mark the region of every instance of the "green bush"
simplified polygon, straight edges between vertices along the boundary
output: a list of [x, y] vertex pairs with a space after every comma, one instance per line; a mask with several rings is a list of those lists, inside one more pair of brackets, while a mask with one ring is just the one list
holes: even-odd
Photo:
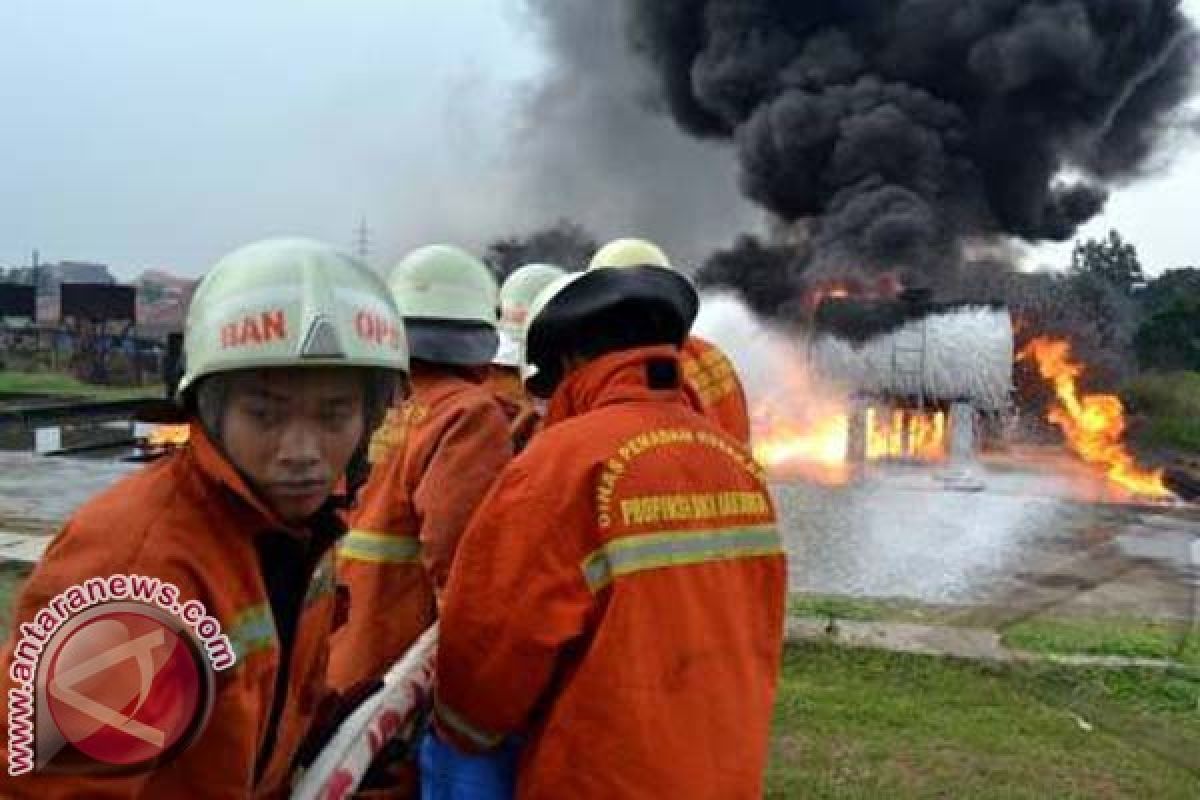
[[1165, 310], [1156, 314], [1145, 321], [1135, 335], [1134, 344], [1141, 367], [1145, 369], [1168, 370], [1200, 370], [1200, 300], [1180, 300]]
[[1200, 372], [1172, 372], [1168, 373], [1147, 373], [1128, 382], [1121, 391], [1122, 400], [1130, 412], [1147, 417], [1147, 423], [1138, 436], [1144, 443], [1155, 446], [1172, 447], [1200, 452]]
[[1160, 373], [1152, 372], [1141, 375], [1130, 381], [1122, 388], [1121, 395], [1126, 407], [1132, 412], [1156, 417], [1161, 416], [1181, 417], [1200, 416], [1200, 372], [1172, 372]]

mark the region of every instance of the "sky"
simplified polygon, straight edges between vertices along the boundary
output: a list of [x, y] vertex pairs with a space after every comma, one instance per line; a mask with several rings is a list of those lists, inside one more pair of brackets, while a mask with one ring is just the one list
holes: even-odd
[[[27, 264], [35, 247], [43, 261], [84, 260], [106, 263], [126, 280], [151, 267], [197, 276], [223, 254], [244, 243], [272, 235], [308, 235], [351, 248], [363, 217], [372, 231], [371, 262], [383, 269], [411, 248], [437, 240], [479, 247], [492, 238], [547, 223], [554, 203], [522, 204], [513, 143], [527, 124], [522, 111], [549, 61], [521, 0], [212, 0], [194, 4], [155, 0], [2, 0], [0, 12], [0, 265]], [[1149, 271], [1200, 262], [1200, 227], [1193, 219], [1200, 182], [1200, 140], [1179, 141], [1155, 176], [1120, 191], [1083, 235], [1099, 235], [1114, 226], [1136, 244]], [[1070, 245], [1030, 251], [1030, 265], [1066, 263]], [[1184, 0], [1190, 14], [1200, 18], [1200, 0]]]

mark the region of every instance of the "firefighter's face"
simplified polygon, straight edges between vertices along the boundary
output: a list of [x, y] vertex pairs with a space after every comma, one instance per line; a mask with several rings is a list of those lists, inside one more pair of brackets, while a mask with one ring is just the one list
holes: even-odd
[[228, 456], [286, 523], [302, 522], [322, 506], [345, 471], [364, 434], [364, 386], [360, 375], [356, 370], [329, 368], [255, 370], [233, 375], [222, 421], [222, 442]]

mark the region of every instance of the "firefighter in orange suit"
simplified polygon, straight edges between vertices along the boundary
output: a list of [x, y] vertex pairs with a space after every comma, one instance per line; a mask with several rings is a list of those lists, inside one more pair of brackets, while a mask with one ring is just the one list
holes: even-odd
[[499, 331], [500, 345], [493, 361], [489, 384], [509, 419], [511, 436], [515, 452], [521, 452], [540, 424], [540, 415], [526, 389], [520, 373], [520, 361], [529, 309], [538, 292], [565, 273], [561, 268], [547, 264], [527, 264], [514, 271], [505, 281], [500, 291], [499, 309], [500, 313]]
[[[705, 413], [724, 430], [748, 448], [751, 444], [751, 426], [746, 395], [733, 363], [721, 349], [695, 334], [688, 336], [681, 346], [685, 382], [696, 392]], [[670, 262], [661, 248], [650, 242], [639, 239], [617, 239], [604, 246], [593, 256], [589, 268], [620, 267], [647, 265], [670, 268]]]
[[596, 269], [562, 278], [539, 295], [532, 311], [526, 350], [528, 385], [535, 394], [550, 397], [544, 429], [501, 474], [464, 535], [445, 595], [437, 666], [436, 735], [423, 744], [422, 756], [449, 741], [467, 752], [523, 741], [514, 793], [523, 800], [558, 798], [760, 798], [772, 706], [781, 659], [786, 583], [785, 559], [765, 478], [749, 453], [702, 414], [682, 386], [679, 348], [697, 311], [697, 295], [686, 278], [666, 268], [637, 266], [626, 269]]
[[333, 639], [330, 669], [331, 685], [343, 690], [380, 678], [437, 617], [437, 595], [446, 581], [459, 538], [474, 509], [512, 453], [507, 420], [484, 382], [498, 343], [496, 328], [497, 286], [484, 264], [459, 248], [434, 244], [412, 252], [394, 268], [389, 282], [406, 327], [411, 355], [412, 396], [390, 411], [371, 443], [371, 474], [340, 550], [338, 580], [350, 588], [350, 620]]
[[[155, 603], [198, 603], [218, 623], [235, 657], [230, 665], [223, 643], [209, 651], [216, 674], [211, 715], [192, 743], [168, 759], [122, 775], [111, 770], [132, 751], [112, 744], [137, 745], [129, 731], [163, 732], [183, 701], [185, 683], [156, 684], [161, 676], [133, 657], [111, 663], [77, 688], [74, 708], [108, 709], [89, 742], [105, 737], [108, 772], [83, 742], [37, 756], [58, 756], [29, 775], [0, 777], [0, 796], [11, 798], [280, 798], [288, 796], [295, 757], [325, 695], [328, 641], [335, 624], [334, 543], [345, 531], [339, 513], [365, 475], [366, 443], [403, 381], [407, 361], [402, 322], [384, 283], [369, 269], [323, 244], [292, 239], [261, 242], [238, 250], [218, 262], [200, 284], [189, 307], [185, 338], [186, 366], [178, 396], [190, 421], [190, 439], [182, 449], [118, 483], [79, 509], [52, 543], [22, 591], [13, 616], [16, 636], [42, 625], [39, 613], [56, 595], [97, 578], [136, 575], [162, 586]], [[14, 641], [10, 639], [3, 656], [4, 695], [13, 687]], [[54, 745], [49, 715], [36, 718], [38, 745]], [[156, 664], [178, 648], [164, 640], [147, 657]], [[145, 693], [150, 673], [156, 695], [135, 707], [138, 685]], [[6, 738], [5, 763], [13, 763], [17, 742]], [[74, 774], [48, 773], [56, 767], [72, 767]]]

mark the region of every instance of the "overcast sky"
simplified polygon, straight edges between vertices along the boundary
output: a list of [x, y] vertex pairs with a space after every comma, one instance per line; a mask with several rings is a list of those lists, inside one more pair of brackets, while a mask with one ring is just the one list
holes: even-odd
[[[110, 264], [122, 278], [156, 266], [196, 276], [225, 251], [266, 235], [304, 234], [351, 247], [357, 222], [365, 215], [373, 231], [373, 263], [384, 267], [410, 247], [441, 239], [476, 246], [502, 230], [536, 224], [507, 193], [512, 166], [506, 157], [520, 102], [546, 62], [518, 0], [217, 0], [187, 3], [159, 0], [0, 0], [0, 265], [26, 264], [35, 246], [44, 260], [92, 260]], [[1194, 218], [1200, 184], [1200, 142], [1189, 140], [1157, 177], [1121, 192], [1086, 234], [1117, 227], [1136, 243], [1152, 270], [1200, 261], [1200, 226]], [[1065, 247], [1033, 254], [1039, 263], [1065, 259]], [[1200, 0], [1184, 0], [1193, 15], [1200, 14]]]

